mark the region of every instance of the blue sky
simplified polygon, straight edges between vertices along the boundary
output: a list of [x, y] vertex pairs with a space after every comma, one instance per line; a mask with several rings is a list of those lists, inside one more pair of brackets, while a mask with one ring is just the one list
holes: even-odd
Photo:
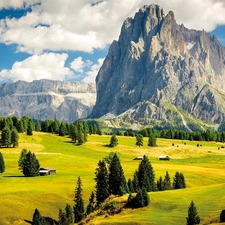
[[6, 0], [0, 0], [0, 83], [22, 80], [30, 81], [44, 78], [67, 81], [78, 81], [93, 82], [102, 63], [107, 54], [110, 43], [118, 38], [123, 21], [128, 17], [132, 17], [139, 8], [146, 4], [159, 4], [164, 10], [166, 15], [170, 9], [174, 12], [177, 23], [179, 24], [183, 23], [187, 28], [201, 30], [203, 29], [216, 35], [221, 44], [225, 46], [225, 4], [224, 0], [174, 0], [172, 1], [164, 0], [90, 0]]

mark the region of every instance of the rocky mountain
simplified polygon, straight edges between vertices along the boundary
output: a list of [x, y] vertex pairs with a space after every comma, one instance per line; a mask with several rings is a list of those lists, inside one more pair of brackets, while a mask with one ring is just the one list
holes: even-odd
[[91, 112], [95, 103], [96, 99], [96, 91], [95, 84], [91, 83], [80, 83], [66, 82], [47, 80], [37, 80], [30, 83], [23, 81], [18, 81], [14, 83], [10, 83], [0, 84], [0, 116], [5, 116], [14, 115], [20, 118], [25, 115], [35, 119], [42, 120], [50, 119], [52, 120], [56, 119], [62, 121], [68, 122], [72, 122], [78, 119], [86, 118]]
[[118, 41], [114, 41], [111, 45], [107, 56], [96, 78], [97, 96], [96, 104], [91, 114], [91, 118], [118, 118], [133, 123], [136, 121], [145, 125], [176, 126], [190, 130], [195, 128], [197, 123], [199, 128], [203, 124], [215, 124], [220, 123], [225, 119], [225, 47], [218, 42], [217, 38], [204, 31], [191, 30], [182, 25], [176, 24], [175, 15], [171, 10], [166, 16], [161, 7], [155, 4], [143, 7], [135, 14], [134, 18], [127, 18], [123, 24]]

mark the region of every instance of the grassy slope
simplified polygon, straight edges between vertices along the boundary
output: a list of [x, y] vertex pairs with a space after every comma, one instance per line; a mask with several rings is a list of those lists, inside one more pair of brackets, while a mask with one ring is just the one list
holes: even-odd
[[[80, 176], [83, 183], [83, 195], [86, 205], [90, 194], [94, 189], [94, 173], [98, 161], [113, 151], [118, 153], [127, 179], [132, 176], [134, 171], [138, 168], [139, 161], [132, 160], [135, 156], [146, 154], [149, 158], [155, 171], [156, 177], [164, 176], [167, 169], [172, 179], [176, 171], [183, 172], [186, 178], [187, 188], [183, 190], [170, 191], [150, 193], [151, 203], [147, 208], [134, 210], [126, 209], [121, 214], [110, 217], [99, 217], [90, 222], [93, 224], [151, 224], [185, 224], [186, 213], [191, 200], [195, 202], [203, 224], [208, 224], [212, 221], [218, 221], [220, 211], [225, 208], [225, 196], [224, 192], [225, 186], [225, 150], [217, 148], [222, 145], [218, 143], [213, 143], [201, 142], [202, 147], [196, 147], [197, 142], [186, 141], [186, 146], [182, 141], [172, 140], [164, 140], [160, 139], [157, 141], [158, 147], [154, 148], [147, 147], [147, 139], [145, 139], [144, 147], [135, 147], [135, 138], [127, 137], [118, 137], [119, 141], [119, 145], [113, 149], [106, 147], [110, 140], [110, 136], [89, 136], [89, 141], [82, 146], [76, 146], [70, 143], [69, 139], [49, 134], [41, 133], [36, 133], [31, 137], [24, 135], [20, 135], [20, 143], [19, 148], [0, 149], [4, 157], [7, 171], [0, 176], [1, 189], [0, 194], [1, 201], [0, 214], [0, 224], [26, 224], [23, 220], [31, 220], [35, 208], [38, 208], [42, 214], [57, 219], [59, 207], [64, 208], [66, 203], [73, 204], [73, 195], [76, 184], [77, 177]], [[35, 152], [42, 167], [51, 167], [57, 169], [57, 174], [45, 177], [26, 178], [22, 177], [17, 167], [17, 163], [22, 147]], [[169, 162], [157, 160], [159, 155], [169, 155], [173, 160]], [[119, 199], [126, 199], [126, 196]], [[176, 146], [171, 146], [173, 142]]]

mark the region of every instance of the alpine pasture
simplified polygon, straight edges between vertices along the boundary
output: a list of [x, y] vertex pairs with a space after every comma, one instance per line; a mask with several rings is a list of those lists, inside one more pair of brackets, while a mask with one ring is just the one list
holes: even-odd
[[[73, 206], [74, 192], [78, 176], [80, 176], [83, 184], [83, 198], [87, 206], [90, 194], [95, 188], [94, 174], [98, 161], [109, 155], [110, 152], [116, 152], [120, 159], [126, 178], [132, 178], [134, 172], [138, 167], [140, 161], [132, 159], [138, 156], [147, 155], [154, 169], [157, 181], [161, 175], [164, 179], [165, 172], [168, 171], [172, 182], [175, 171], [183, 172], [186, 182], [187, 188], [185, 189], [149, 193], [151, 202], [148, 207], [137, 209], [124, 208], [121, 213], [113, 216], [107, 216], [103, 215], [95, 217], [89, 224], [153, 224], [157, 225], [162, 224], [185, 224], [186, 220], [188, 207], [191, 201], [194, 201], [201, 219], [201, 224], [218, 223], [221, 210], [225, 208], [225, 148], [220, 148], [224, 143], [157, 139], [157, 147], [147, 147], [147, 138], [144, 138], [144, 146], [139, 147], [135, 145], [136, 140], [135, 137], [129, 137], [117, 136], [119, 145], [113, 148], [108, 148], [111, 136], [101, 135], [89, 135], [86, 143], [80, 146], [73, 144], [68, 137], [61, 137], [53, 134], [38, 132], [34, 132], [32, 137], [24, 134], [20, 134], [19, 147], [15, 148], [1, 148], [5, 163], [6, 168], [4, 173], [0, 175], [0, 181], [1, 187], [0, 196], [1, 200], [0, 215], [0, 225], [14, 224], [17, 225], [27, 224], [31, 221], [35, 208], [39, 210], [43, 216], [48, 216], [57, 220], [58, 216], [59, 208], [63, 209], [67, 203]], [[22, 173], [18, 170], [18, 161], [20, 153], [23, 148], [34, 152], [42, 167], [48, 167], [56, 169], [56, 174], [48, 176], [32, 177], [24, 177]], [[167, 155], [173, 159], [170, 161], [159, 161], [159, 155]], [[119, 202], [127, 199], [128, 195], [117, 197], [114, 199]]]

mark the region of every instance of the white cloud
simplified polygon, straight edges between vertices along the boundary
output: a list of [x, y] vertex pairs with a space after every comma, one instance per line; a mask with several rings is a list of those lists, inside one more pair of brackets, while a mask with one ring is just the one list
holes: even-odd
[[75, 59], [74, 58], [73, 62], [71, 62], [70, 66], [73, 70], [77, 72], [82, 73], [84, 72], [83, 68], [85, 67], [85, 63], [82, 59], [82, 57], [79, 57]]
[[170, 10], [174, 11], [178, 23], [183, 23], [186, 27], [196, 29], [203, 29], [210, 31], [220, 24], [225, 24], [225, 5], [223, 0], [189, 0], [191, 1], [182, 0], [104, 0], [94, 5], [98, 1], [86, 0], [47, 0], [2, 0], [0, 7], [6, 6], [23, 7], [22, 5], [40, 2], [42, 4], [37, 4], [32, 7], [32, 11], [25, 16], [19, 19], [8, 19], [0, 23], [0, 42], [10, 44], [14, 43], [19, 45], [18, 51], [22, 51], [39, 54], [45, 50], [50, 50], [54, 51], [61, 50], [75, 50], [88, 52], [92, 52], [95, 48], [100, 49], [104, 48], [106, 44], [110, 44], [114, 39], [118, 39], [120, 29], [124, 20], [129, 16], [133, 16], [138, 9], [144, 5], [153, 3], [161, 5], [166, 13]]
[[16, 9], [21, 8], [28, 7], [41, 1], [39, 0], [1, 0], [0, 3], [0, 9], [5, 8], [12, 8]]
[[101, 66], [102, 66], [104, 59], [105, 58], [100, 58], [99, 57], [98, 62], [99, 63], [91, 65], [90, 69], [87, 73], [86, 71], [86, 77], [81, 81], [86, 82], [90, 82], [95, 83], [95, 79]]
[[20, 80], [30, 81], [35, 80], [44, 79], [59, 80], [63, 80], [67, 79], [73, 75], [72, 71], [69, 68], [65, 67], [65, 62], [68, 56], [67, 54], [43, 53], [45, 54], [39, 55], [34, 55], [20, 62], [15, 62], [11, 70], [4, 70], [0, 71], [0, 81], [9, 80], [15, 81]]

